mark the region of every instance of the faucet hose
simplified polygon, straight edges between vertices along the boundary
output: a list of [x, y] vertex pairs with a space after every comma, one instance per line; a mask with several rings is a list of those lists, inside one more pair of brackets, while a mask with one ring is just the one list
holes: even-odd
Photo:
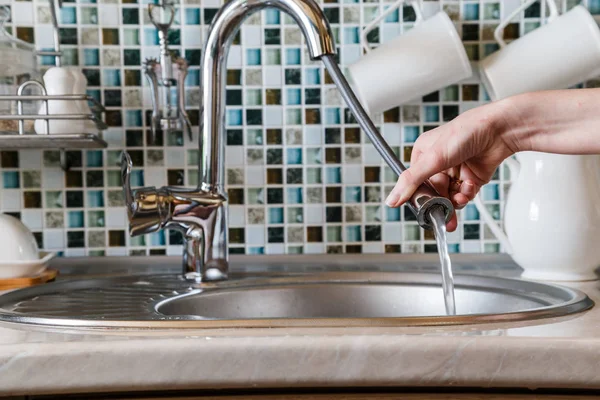
[[[399, 176], [406, 168], [398, 158], [376, 127], [356, 96], [339, 67], [333, 55], [322, 55], [321, 59], [330, 75], [348, 106], [358, 123], [365, 132], [383, 159], [394, 172]], [[440, 206], [444, 209], [447, 223], [449, 221], [454, 211], [453, 206], [449, 199], [441, 196], [428, 181], [419, 187], [408, 203], [409, 207], [417, 217], [418, 222], [420, 226], [426, 229], [432, 229], [432, 225], [430, 215], [431, 210]]]

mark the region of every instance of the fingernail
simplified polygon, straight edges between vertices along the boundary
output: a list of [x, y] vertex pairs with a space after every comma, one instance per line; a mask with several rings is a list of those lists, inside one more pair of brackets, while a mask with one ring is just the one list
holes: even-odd
[[400, 197], [399, 195], [394, 192], [391, 192], [385, 201], [386, 205], [387, 205], [390, 207], [394, 207], [397, 203]]
[[465, 186], [462, 191], [467, 197], [472, 198], [475, 194], [477, 189], [474, 183], [469, 181], [465, 183]]

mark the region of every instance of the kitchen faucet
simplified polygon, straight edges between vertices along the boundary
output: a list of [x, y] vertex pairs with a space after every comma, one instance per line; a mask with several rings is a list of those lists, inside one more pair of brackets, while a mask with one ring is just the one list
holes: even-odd
[[[222, 7], [215, 17], [209, 31], [201, 62], [203, 110], [201, 124], [199, 183], [197, 189], [186, 189], [170, 187], [155, 188], [150, 187], [131, 190], [130, 179], [132, 164], [128, 154], [124, 152], [122, 156], [122, 169], [123, 187], [132, 236], [154, 232], [161, 229], [176, 229], [183, 232], [186, 243], [184, 251], [184, 274], [186, 278], [200, 282], [227, 279], [228, 271], [228, 201], [224, 186], [225, 168], [224, 156], [226, 63], [230, 44], [243, 21], [252, 14], [267, 7], [274, 7], [290, 15], [300, 27], [306, 40], [311, 60], [322, 59], [330, 70], [335, 50], [334, 39], [328, 22], [318, 4], [313, 0], [231, 0]], [[420, 225], [427, 227], [431, 224], [426, 217], [432, 207], [442, 206], [448, 218], [453, 207], [447, 199], [439, 197], [431, 186], [424, 185], [419, 189], [409, 205], [417, 215]], [[370, 125], [371, 129], [365, 129], [385, 160], [399, 173], [404, 169], [373, 125], [369, 118], [365, 117]], [[343, 75], [333, 74], [344, 96], [348, 102], [348, 88], [344, 88]], [[355, 108], [357, 102], [351, 93]]]

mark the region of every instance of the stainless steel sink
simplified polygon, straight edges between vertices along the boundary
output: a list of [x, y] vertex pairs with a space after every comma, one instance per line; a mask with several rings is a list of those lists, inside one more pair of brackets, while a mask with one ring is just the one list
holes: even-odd
[[486, 323], [504, 321], [523, 321], [568, 315], [590, 309], [594, 304], [584, 293], [569, 288], [514, 279], [472, 275], [456, 275], [455, 284], [458, 316], [445, 316], [439, 275], [435, 273], [411, 272], [323, 272], [315, 274], [261, 274], [257, 277], [239, 274], [233, 280], [209, 284], [192, 284], [176, 275], [160, 275], [67, 281], [21, 290], [0, 296], [0, 320], [29, 324], [95, 328], [150, 329], [245, 327], [282, 327], [305, 326], [317, 327], [380, 326], [414, 326]]

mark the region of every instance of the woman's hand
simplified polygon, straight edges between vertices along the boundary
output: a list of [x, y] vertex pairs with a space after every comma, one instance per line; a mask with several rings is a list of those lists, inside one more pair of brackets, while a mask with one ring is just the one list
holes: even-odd
[[[397, 207], [409, 200], [418, 186], [429, 178], [440, 194], [449, 198], [457, 209], [463, 208], [492, 177], [496, 169], [504, 159], [519, 151], [534, 151], [563, 154], [600, 154], [600, 112], [600, 89], [587, 89], [546, 91], [519, 95], [476, 108], [462, 114], [452, 121], [420, 136], [413, 148], [410, 168], [401, 174], [395, 187], [385, 202], [389, 207]], [[456, 214], [447, 226], [449, 231], [455, 230], [457, 225]]]
[[[503, 133], [509, 131], [509, 123], [501, 114], [508, 111], [509, 104], [492, 103], [466, 112], [450, 122], [420, 136], [413, 147], [410, 167], [399, 178], [396, 185], [386, 200], [386, 204], [391, 207], [397, 207], [408, 201], [416, 190], [428, 178], [441, 195], [449, 198], [457, 209], [463, 208], [469, 201], [473, 199], [483, 185], [489, 181], [502, 161], [515, 152], [514, 143], [506, 141]], [[457, 225], [456, 214], [447, 226], [449, 231], [455, 230]]]

